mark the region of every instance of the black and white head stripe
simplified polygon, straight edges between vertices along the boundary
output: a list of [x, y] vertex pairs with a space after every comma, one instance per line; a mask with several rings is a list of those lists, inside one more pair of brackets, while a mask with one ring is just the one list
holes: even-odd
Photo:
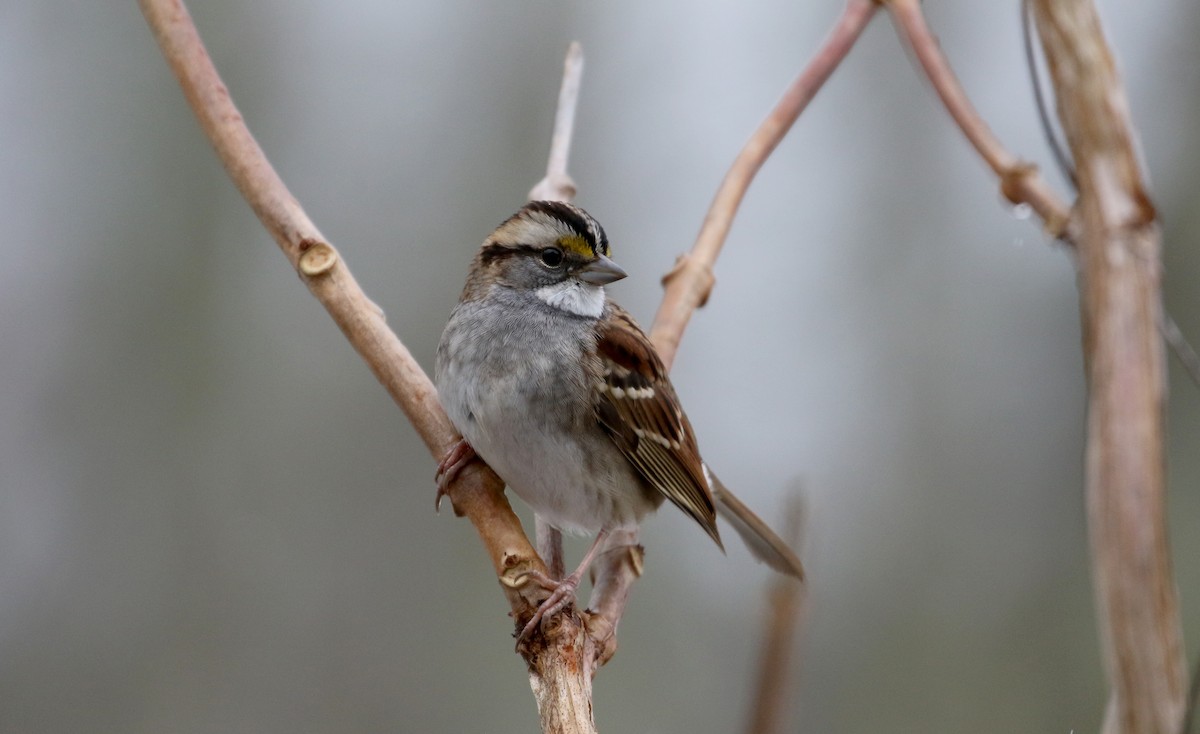
[[533, 215], [529, 218], [536, 218], [540, 215], [557, 220], [574, 232], [582, 237], [593, 254], [610, 255], [610, 250], [607, 236], [600, 224], [584, 210], [568, 203], [553, 201], [532, 201], [525, 206], [517, 216]]
[[484, 243], [481, 252], [482, 259], [486, 263], [519, 251], [537, 251], [547, 247], [557, 246], [583, 261], [591, 261], [599, 255], [609, 256], [610, 250], [607, 237], [602, 227], [582, 209], [566, 203], [550, 201], [532, 201], [498, 227]]

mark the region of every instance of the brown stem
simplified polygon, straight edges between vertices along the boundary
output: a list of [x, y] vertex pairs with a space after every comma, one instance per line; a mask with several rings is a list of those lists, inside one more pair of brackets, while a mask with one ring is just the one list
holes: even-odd
[[971, 104], [926, 22], [918, 0], [889, 0], [887, 6], [891, 13], [898, 33], [911, 49], [949, 114], [979, 154], [998, 177], [1002, 194], [1013, 204], [1026, 203], [1043, 221], [1046, 231], [1054, 237], [1071, 239], [1069, 207], [1048, 185], [1033, 164], [1020, 160], [1006, 150]]
[[547, 168], [546, 176], [531, 189], [529, 196], [530, 200], [572, 201], [576, 193], [576, 187], [567, 170], [584, 62], [581, 45], [577, 41], [571, 43], [566, 56]]
[[[784, 731], [785, 707], [790, 700], [787, 694], [797, 629], [804, 616], [806, 597], [806, 585], [797, 578], [780, 574], [774, 578], [768, 590], [768, 615], [764, 627], [765, 631], [759, 657], [760, 667], [748, 730], [749, 734], [775, 734]], [[802, 542], [804, 511], [802, 496], [798, 493], [789, 496], [785, 536], [789, 545], [798, 549]]]
[[598, 557], [592, 567], [594, 574], [593, 589], [588, 608], [587, 625], [590, 637], [594, 645], [591, 661], [595, 668], [602, 666], [614, 655], [617, 647], [616, 631], [629, 597], [633, 584], [643, 573], [644, 549], [638, 543], [638, 533], [636, 529], [615, 530], [608, 540], [605, 551]]
[[1176, 734], [1184, 713], [1187, 681], [1180, 619], [1166, 531], [1164, 441], [1166, 378], [1165, 353], [1158, 329], [1162, 322], [1160, 229], [1138, 165], [1136, 135], [1130, 119], [1127, 101], [1092, 0], [1036, 0], [1034, 4], [1039, 32], [1056, 92], [1059, 116], [1075, 161], [1079, 185], [1077, 250], [1080, 267], [1081, 312], [1089, 393], [1085, 477], [1092, 564], [1103, 656], [1112, 694], [1105, 730], [1133, 734]]
[[[301, 277], [409, 419], [435, 458], [441, 457], [459, 438], [438, 402], [435, 387], [394, 333], [387, 326], [380, 310], [366, 297], [336, 250], [321, 235], [273, 169], [249, 131], [215, 69], [181, 0], [141, 0], [141, 7], [194, 112], [235, 184]], [[502, 481], [488, 468], [477, 462], [464, 469], [448, 491], [456, 513], [468, 515], [489, 554], [519, 628], [546, 594], [537, 584], [523, 583], [530, 571], [547, 572], [504, 496]], [[584, 628], [579, 615], [563, 615], [556, 626], [523, 650], [530, 667], [531, 679], [546, 732], [595, 732], [591, 720], [590, 671], [584, 661], [588, 654]], [[564, 140], [557, 134], [550, 168], [566, 165], [564, 146], [569, 145], [569, 125]]]
[[[380, 309], [367, 298], [337, 251], [320, 233], [270, 164], [250, 132], [213, 65], [181, 0], [140, 0], [144, 14], [193, 111], [236, 186], [309, 288], [413, 425], [433, 456], [439, 459], [459, 438], [439, 404], [435, 387], [397, 336], [388, 328]], [[477, 464], [466, 468], [449, 490], [455, 513], [467, 516], [478, 531], [517, 618], [530, 616], [541, 593], [534, 585], [520, 583], [528, 571], [546, 571], [503, 494], [503, 483], [493, 472]]]
[[760, 168], [802, 112], [850, 50], [878, 8], [876, 0], [848, 0], [842, 15], [822, 46], [806, 67], [787, 89], [780, 100], [744, 146], [724, 178], [711, 204], [691, 252], [680, 256], [672, 270], [663, 279], [665, 293], [649, 335], [668, 369], [673, 362], [681, 337], [693, 312], [706, 302], [714, 283], [712, 267], [728, 235], [734, 218], [747, 189]]

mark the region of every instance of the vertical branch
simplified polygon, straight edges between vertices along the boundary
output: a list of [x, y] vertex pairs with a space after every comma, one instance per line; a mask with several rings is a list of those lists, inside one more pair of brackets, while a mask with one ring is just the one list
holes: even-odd
[[576, 187], [568, 172], [568, 163], [573, 134], [584, 61], [581, 45], [576, 40], [570, 44], [566, 56], [548, 162], [546, 176], [530, 190], [529, 200], [542, 200], [571, 201], [576, 193]]
[[[747, 734], [778, 734], [784, 730], [788, 686], [792, 664], [792, 655], [798, 626], [803, 618], [807, 594], [805, 584], [797, 578], [780, 574], [774, 578], [768, 592], [768, 613], [760, 654], [760, 669]], [[795, 548], [801, 547], [804, 522], [804, 502], [798, 492], [788, 496], [785, 535], [788, 544]]]
[[1138, 166], [1135, 137], [1124, 93], [1092, 0], [1035, 0], [1038, 29], [1056, 91], [1058, 111], [1075, 162], [1079, 183], [1077, 252], [1079, 257], [1084, 350], [1089, 391], [1085, 466], [1086, 494], [1093, 574], [1104, 660], [1112, 695], [1104, 731], [1134, 734], [1177, 734], [1185, 708], [1186, 673], [1181, 628], [1165, 522], [1164, 418], [1166, 393], [1164, 351], [1157, 327], [1162, 321], [1160, 230]]

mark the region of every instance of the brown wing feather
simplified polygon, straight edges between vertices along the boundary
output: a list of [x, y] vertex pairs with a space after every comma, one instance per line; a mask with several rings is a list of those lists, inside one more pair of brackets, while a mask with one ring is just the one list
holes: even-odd
[[602, 375], [597, 387], [597, 419], [645, 480], [700, 524], [717, 543], [721, 544], [717, 529], [714, 499], [705, 476], [695, 437], [659, 358], [650, 341], [625, 310], [610, 302], [608, 313], [600, 322], [597, 350], [602, 362]]

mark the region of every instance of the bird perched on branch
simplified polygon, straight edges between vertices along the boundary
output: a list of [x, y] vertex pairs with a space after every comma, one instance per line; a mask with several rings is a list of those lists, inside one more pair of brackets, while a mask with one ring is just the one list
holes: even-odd
[[546, 522], [566, 532], [595, 534], [595, 540], [579, 567], [564, 579], [538, 579], [553, 591], [521, 633], [524, 637], [544, 618], [572, 602], [580, 580], [611, 531], [636, 527], [645, 515], [668, 499], [698, 523], [719, 546], [717, 512], [730, 522], [757, 558], [781, 572], [802, 578], [802, 566], [790, 548], [717, 480], [702, 461], [694, 434], [654, 346], [626, 311], [606, 297], [604, 286], [627, 276], [610, 257], [609, 241], [602, 227], [582, 209], [563, 202], [532, 201], [498, 227], [485, 241], [471, 265], [466, 285], [444, 331], [437, 352], [435, 379], [443, 407], [463, 438], [444, 458], [438, 468], [439, 498], [461, 468], [478, 455]]

